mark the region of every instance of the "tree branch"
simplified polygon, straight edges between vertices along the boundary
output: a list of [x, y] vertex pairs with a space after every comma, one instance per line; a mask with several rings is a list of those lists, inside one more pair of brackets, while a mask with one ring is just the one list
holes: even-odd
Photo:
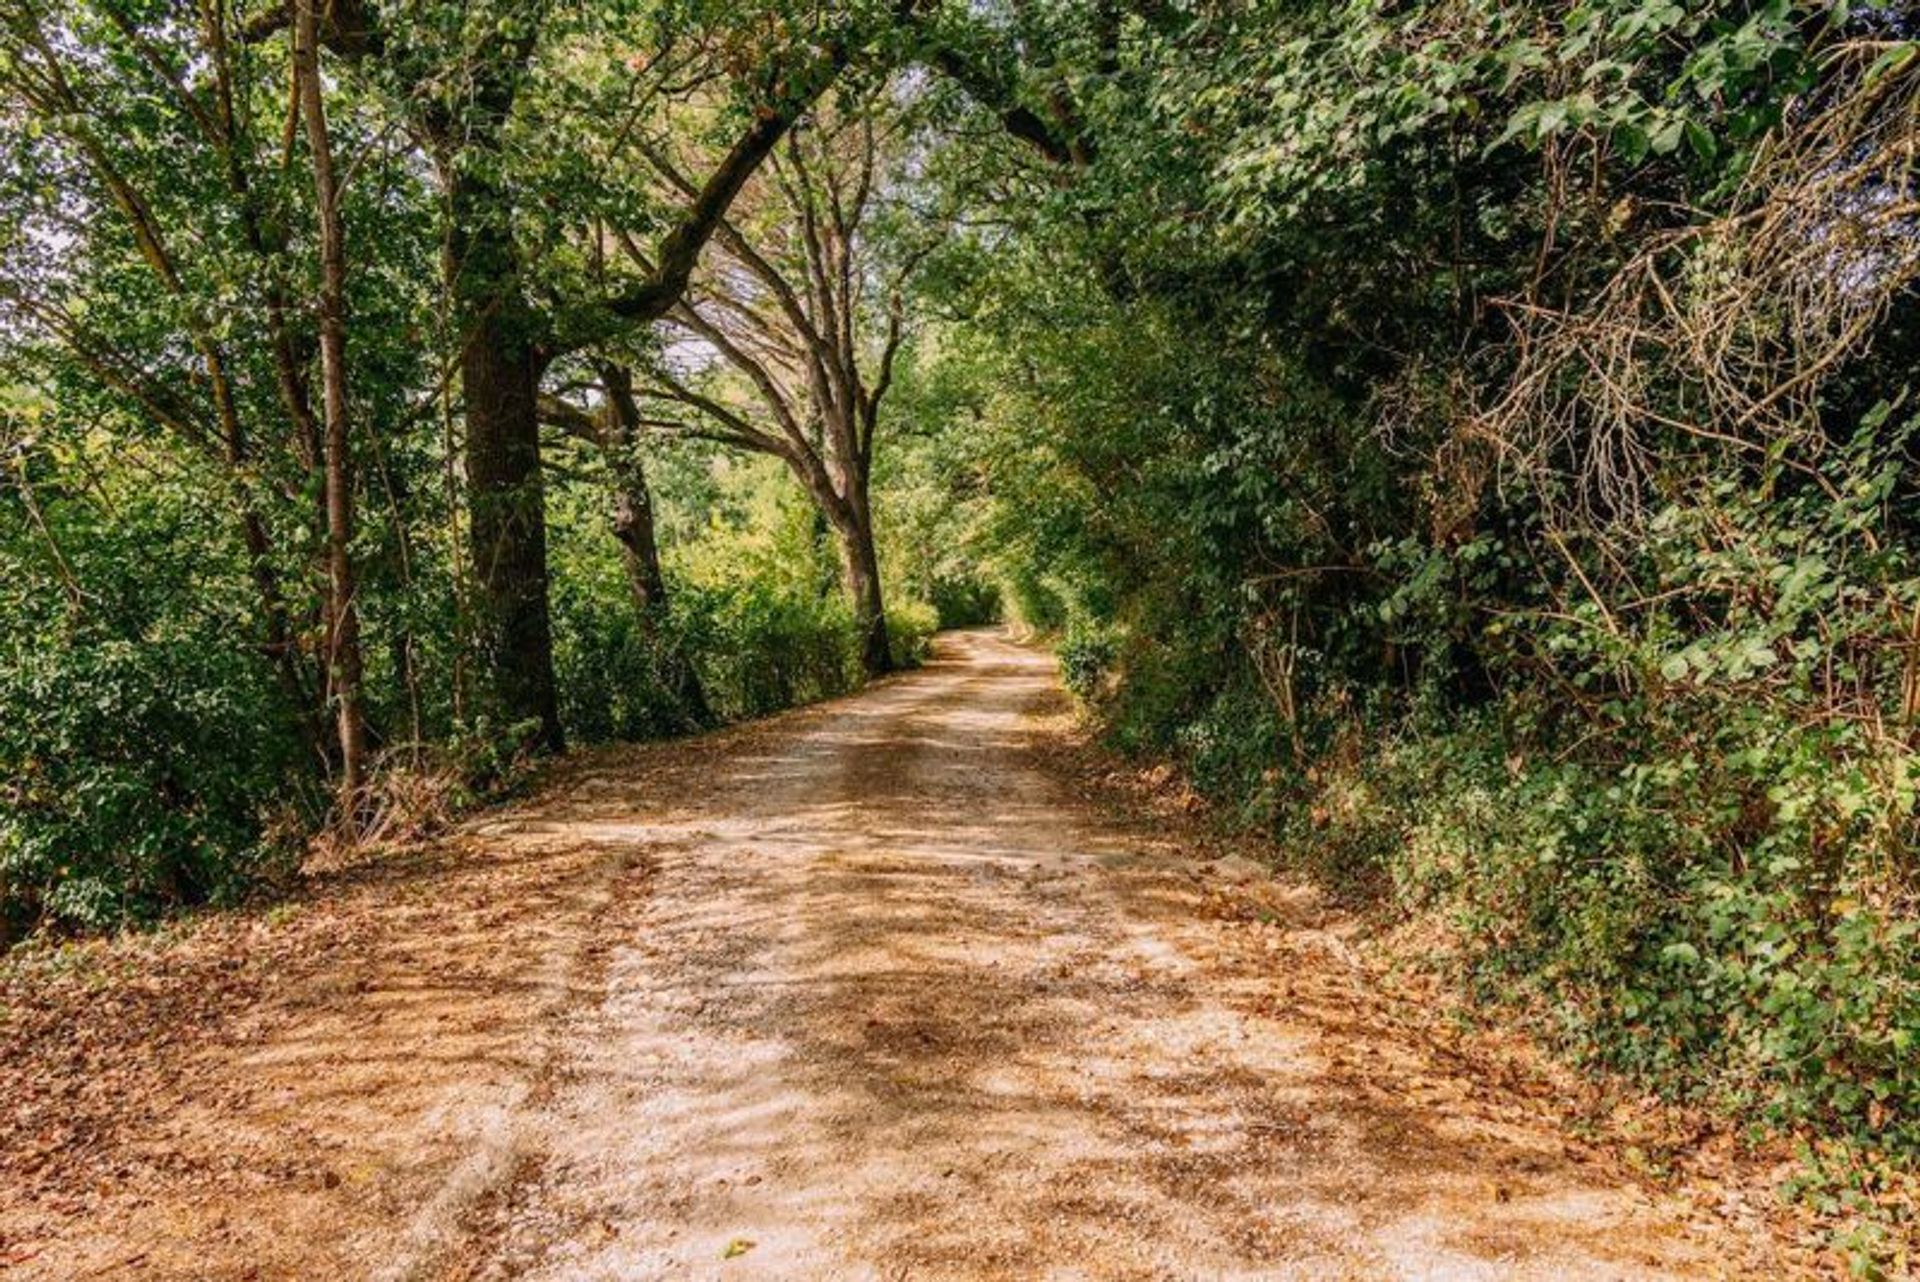
[[836, 41], [806, 79], [806, 85], [778, 106], [761, 106], [750, 124], [700, 190], [682, 220], [662, 241], [651, 279], [605, 301], [606, 310], [623, 321], [644, 323], [663, 318], [682, 298], [703, 249], [716, 232], [743, 185], [838, 75], [848, 58], [845, 46]]
[[556, 395], [542, 394], [537, 398], [537, 413], [542, 422], [560, 429], [568, 435], [597, 446], [604, 445], [600, 422], [587, 411]]
[[649, 379], [659, 390], [656, 395], [679, 402], [697, 410], [723, 427], [726, 435], [698, 434], [743, 448], [786, 458], [792, 457], [788, 443], [755, 427], [742, 416], [712, 398], [696, 392], [664, 373], [656, 372]]

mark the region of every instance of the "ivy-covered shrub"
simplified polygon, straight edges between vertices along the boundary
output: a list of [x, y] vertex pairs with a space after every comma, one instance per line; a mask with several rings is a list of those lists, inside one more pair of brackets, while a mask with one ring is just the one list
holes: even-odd
[[[1920, 924], [1913, 901], [1890, 885], [1866, 842], [1843, 848], [1817, 868], [1820, 828], [1766, 802], [1788, 761], [1825, 758], [1832, 746], [1799, 738], [1782, 723], [1762, 769], [1731, 751], [1711, 765], [1699, 757], [1663, 755], [1620, 765], [1525, 760], [1528, 747], [1485, 718], [1444, 735], [1403, 739], [1323, 777], [1287, 837], [1323, 861], [1376, 866], [1398, 913], [1445, 927], [1446, 954], [1425, 959], [1456, 971], [1484, 996], [1521, 1003], [1574, 1052], [1673, 1091], [1784, 1124], [1806, 1122], [1896, 1150], [1920, 1146], [1920, 1064], [1910, 1052], [1920, 1034]], [[1730, 729], [1725, 742], [1740, 740], [1758, 728], [1751, 722]]]

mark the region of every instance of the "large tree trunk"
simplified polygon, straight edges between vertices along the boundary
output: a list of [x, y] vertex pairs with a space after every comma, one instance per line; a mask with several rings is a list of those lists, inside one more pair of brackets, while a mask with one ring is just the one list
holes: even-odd
[[558, 752], [565, 744], [558, 716], [547, 575], [543, 485], [535, 404], [540, 362], [500, 319], [483, 320], [463, 359], [462, 382], [466, 402], [468, 497], [478, 642], [498, 712], [509, 722], [537, 722], [534, 734], [542, 746]]
[[521, 291], [516, 250], [507, 221], [506, 201], [486, 180], [458, 168], [451, 177], [453, 227], [449, 239], [449, 268], [463, 316], [461, 378], [466, 410], [466, 464], [475, 596], [475, 639], [491, 681], [492, 709], [510, 723], [535, 722], [534, 740], [555, 751], [563, 747], [553, 667], [537, 393], [544, 362], [535, 344], [534, 318]]
[[792, 472], [812, 498], [817, 513], [833, 528], [839, 545], [842, 585], [853, 609], [859, 638], [862, 669], [870, 678], [893, 671], [893, 666], [866, 478], [855, 471], [833, 474], [812, 455], [786, 457]]
[[351, 542], [353, 530], [352, 477], [348, 428], [346, 345], [346, 273], [343, 224], [324, 107], [324, 94], [318, 64], [316, 0], [296, 0], [294, 63], [313, 172], [321, 261], [320, 332], [324, 424], [324, 471], [327, 532], [329, 678], [335, 705], [340, 761], [340, 815], [348, 831], [357, 829], [368, 736], [362, 706], [362, 661]]
[[638, 410], [633, 398], [631, 373], [622, 367], [606, 364], [600, 371], [607, 398], [603, 440], [614, 491], [613, 532], [621, 547], [624, 565], [643, 631], [659, 653], [662, 680], [686, 714], [693, 729], [713, 724], [714, 718], [704, 688], [689, 657], [673, 637], [663, 636], [660, 625], [668, 615], [667, 589], [660, 561], [654, 510], [642, 460], [637, 451]]
[[862, 479], [849, 483], [847, 500], [836, 509], [835, 523], [840, 539], [844, 583], [852, 604], [861, 641], [861, 663], [870, 678], [893, 671], [893, 665], [867, 487]]

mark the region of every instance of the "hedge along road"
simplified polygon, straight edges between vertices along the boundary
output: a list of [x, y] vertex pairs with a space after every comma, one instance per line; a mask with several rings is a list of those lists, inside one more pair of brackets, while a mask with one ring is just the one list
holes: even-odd
[[[928, 666], [852, 697], [694, 741], [588, 755], [563, 767], [531, 803], [483, 818], [416, 859], [337, 879], [291, 914], [217, 921], [151, 956], [138, 984], [105, 990], [131, 1010], [154, 1081], [107, 1098], [67, 1088], [57, 1002], [21, 1017], [0, 1085], [63, 1102], [65, 1142], [13, 1149], [0, 1206], [0, 1257], [19, 1277], [378, 1278], [1501, 1278], [1778, 1276], [1761, 1237], [1673, 1192], [1652, 1192], [1542, 1118], [1529, 1098], [1443, 1062], [1385, 1014], [1308, 897], [1279, 887], [1226, 887], [1178, 838], [1088, 804], [1048, 762], [1066, 721], [1050, 658], [985, 631], [945, 635]], [[1258, 894], [1268, 926], [1221, 907]], [[208, 974], [235, 974], [230, 997], [203, 998]]]

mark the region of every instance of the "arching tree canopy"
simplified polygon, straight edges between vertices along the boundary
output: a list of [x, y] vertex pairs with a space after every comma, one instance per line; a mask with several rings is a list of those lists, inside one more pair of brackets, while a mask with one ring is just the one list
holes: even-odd
[[1920, 771], [1920, 504], [1912, 451], [1920, 64], [1898, 5], [1356, 0], [420, 0], [5, 0], [0, 29], [0, 933], [122, 923], [255, 886], [313, 835], [387, 832], [400, 777], [495, 783], [518, 755], [585, 741], [677, 734], [831, 693], [915, 660], [934, 627], [1003, 619], [1059, 645], [1066, 678], [1120, 748], [1176, 762], [1204, 794], [1346, 892], [1436, 928], [1449, 970], [1538, 1013], [1568, 1047], [1667, 1089], [1914, 1153], [1920, 954], [1913, 867]]

